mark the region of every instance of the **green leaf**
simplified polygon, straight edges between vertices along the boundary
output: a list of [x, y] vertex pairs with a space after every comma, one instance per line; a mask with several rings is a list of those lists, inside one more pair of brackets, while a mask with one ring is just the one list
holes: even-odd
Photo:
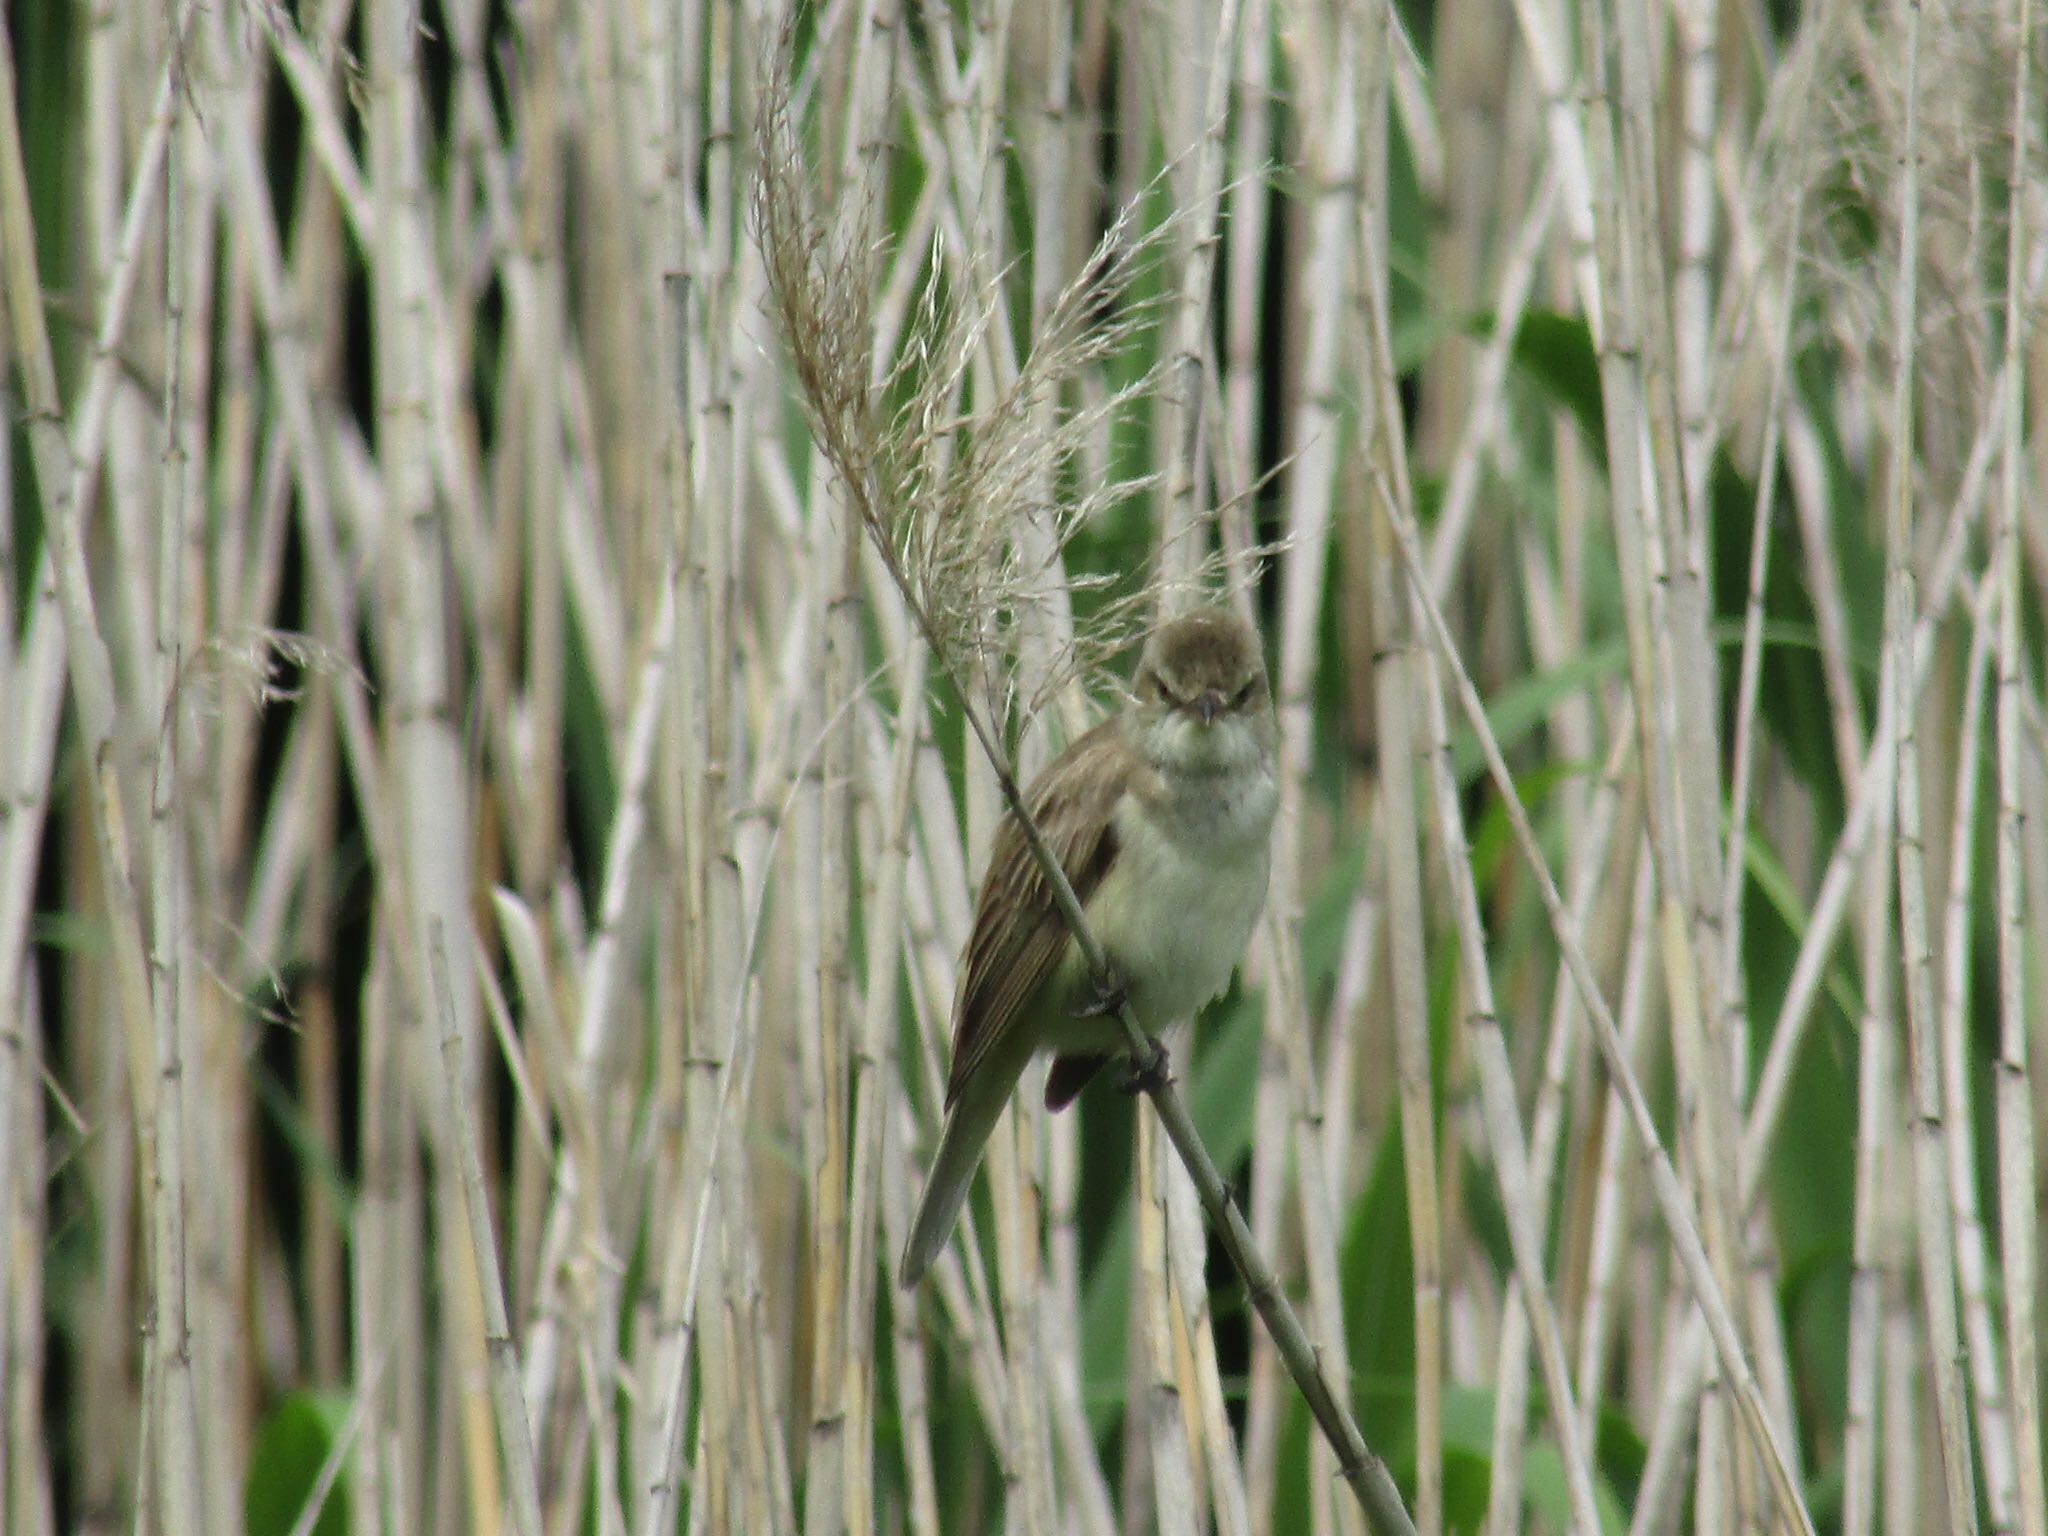
[[[251, 1453], [244, 1500], [245, 1536], [287, 1536], [302, 1513], [349, 1416], [352, 1400], [343, 1394], [296, 1392], [282, 1399], [260, 1432]], [[350, 1472], [345, 1463], [332, 1485], [312, 1529], [314, 1536], [344, 1536], [349, 1527], [348, 1492]]]
[[[1744, 849], [1746, 873], [1757, 891], [1765, 898], [1768, 910], [1779, 918], [1790, 937], [1794, 952], [1803, 943], [1810, 924], [1810, 914], [1774, 851], [1751, 825]], [[1823, 975], [1823, 989], [1840, 1011], [1843, 1021], [1853, 1023], [1861, 1014], [1860, 994], [1845, 970], [1838, 964], [1829, 966]]]
[[[1831, 706], [1824, 669], [1816, 646], [1807, 649], [1767, 648], [1760, 661], [1757, 722], [1783, 752], [1788, 763], [1815, 796], [1821, 825], [1837, 825], [1843, 812], [1843, 796], [1831, 732], [1824, 728]], [[1734, 465], [1725, 450], [1715, 450], [1708, 482], [1715, 543], [1712, 562], [1715, 609], [1723, 623], [1739, 627], [1746, 613], [1757, 494], [1753, 485]], [[1816, 619], [1809, 593], [1804, 548], [1793, 519], [1779, 515], [1768, 528], [1768, 566], [1762, 601], [1767, 625], [1784, 624], [1796, 630], [1816, 632]], [[1723, 735], [1731, 738], [1740, 671], [1733, 655], [1721, 672]], [[1789, 487], [1778, 497], [1781, 507], [1790, 497]]]
[[[1572, 1529], [1571, 1506], [1561, 1456], [1553, 1444], [1546, 1441], [1529, 1445], [1525, 1455], [1523, 1502], [1526, 1509], [1540, 1516], [1546, 1526], [1558, 1530]], [[1609, 1484], [1595, 1473], [1593, 1491], [1603, 1536], [1619, 1536], [1628, 1530], [1629, 1520]]]
[[[1362, 1383], [1383, 1379], [1412, 1385], [1415, 1360], [1412, 1254], [1398, 1112], [1383, 1131], [1363, 1193], [1351, 1209], [1341, 1256], [1341, 1292], [1354, 1378]], [[1370, 1445], [1392, 1444], [1413, 1434], [1408, 1400], [1374, 1401], [1369, 1395], [1360, 1405], [1360, 1426]]]
[[1604, 465], [1605, 448], [1604, 413], [1598, 363], [1589, 328], [1582, 318], [1542, 309], [1526, 310], [1511, 348], [1511, 363], [1558, 405], [1571, 413], [1585, 435], [1590, 452]]
[[1446, 1530], [1476, 1535], [1482, 1531], [1491, 1494], [1491, 1451], [1494, 1398], [1491, 1392], [1455, 1387], [1446, 1390], [1443, 1408], [1443, 1493]]
[[1602, 1403], [1597, 1414], [1595, 1455], [1604, 1481], [1613, 1485], [1630, 1508], [1635, 1504], [1648, 1454], [1647, 1444], [1624, 1414], [1610, 1404]]
[[35, 913], [30, 920], [30, 938], [33, 945], [89, 959], [103, 959], [110, 951], [107, 926], [104, 920], [86, 913], [64, 910], [49, 910]]
[[[1442, 1460], [1443, 1504], [1446, 1530], [1477, 1536], [1484, 1528], [1486, 1514], [1491, 1495], [1491, 1461], [1489, 1455], [1462, 1445], [1451, 1444], [1447, 1437]], [[1568, 1529], [1568, 1524], [1561, 1524], [1558, 1529]]]

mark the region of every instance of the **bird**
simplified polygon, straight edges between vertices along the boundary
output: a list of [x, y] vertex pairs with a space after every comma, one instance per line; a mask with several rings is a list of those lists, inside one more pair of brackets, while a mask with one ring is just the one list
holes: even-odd
[[914, 1288], [946, 1246], [994, 1125], [1033, 1058], [1051, 1053], [1043, 1101], [1057, 1113], [1128, 1043], [1117, 1016], [1126, 1000], [1150, 1034], [1191, 1016], [1226, 988], [1265, 904], [1277, 794], [1273, 701], [1258, 633], [1229, 609], [1205, 604], [1181, 613], [1157, 627], [1141, 652], [1130, 703], [1072, 742], [1033, 780], [1022, 799], [1064, 872], [1110, 964], [1107, 978], [1093, 975], [1012, 812], [998, 827], [958, 974], [943, 1125], [899, 1269], [899, 1284]]

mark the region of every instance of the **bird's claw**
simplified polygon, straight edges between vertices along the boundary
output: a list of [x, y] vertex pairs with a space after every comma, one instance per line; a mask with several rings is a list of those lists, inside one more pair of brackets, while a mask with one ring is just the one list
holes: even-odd
[[1166, 1088], [1171, 1081], [1168, 1051], [1157, 1037], [1147, 1036], [1147, 1050], [1142, 1057], [1135, 1056], [1126, 1058], [1124, 1073], [1119, 1086], [1122, 1092], [1131, 1096], [1156, 1093]]
[[1094, 989], [1092, 997], [1075, 1009], [1072, 1016], [1079, 1018], [1114, 1017], [1121, 1014], [1128, 1001], [1128, 986], [1123, 977], [1113, 968], [1108, 968], [1094, 978]]

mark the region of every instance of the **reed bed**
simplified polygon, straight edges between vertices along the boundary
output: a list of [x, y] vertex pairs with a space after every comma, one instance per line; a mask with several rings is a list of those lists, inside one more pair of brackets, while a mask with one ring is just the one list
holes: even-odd
[[[81, 1532], [784, 1536], [1668, 1532], [2048, 1536], [2040, 1346], [2048, 957], [2047, 29], [2032, 0], [1327, 3], [1323, 0], [589, 0], [12, 0], [0, 60], [0, 1204], [0, 1529]], [[950, 1252], [916, 1294], [893, 1279], [940, 1108], [956, 962], [1005, 790], [1117, 702], [1127, 648], [1158, 613], [1204, 591], [1261, 622], [1280, 716], [1282, 807], [1268, 911], [1236, 985], [1173, 1048], [1168, 1102], [1095, 1089], [1060, 1116], [1019, 1094]], [[1246, 1238], [1278, 1281], [1270, 1296], [1227, 1257]], [[1382, 1466], [1395, 1512], [1353, 1497]]]

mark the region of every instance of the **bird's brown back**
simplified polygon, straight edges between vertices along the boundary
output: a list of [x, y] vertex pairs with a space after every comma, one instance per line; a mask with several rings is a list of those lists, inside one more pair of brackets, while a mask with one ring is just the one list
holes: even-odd
[[[1017, 1023], [1021, 1012], [1055, 971], [1071, 935], [1014, 815], [1006, 815], [998, 830], [979, 895], [956, 996], [951, 1064], [946, 1101], [949, 1109], [974, 1070]], [[1139, 761], [1127, 744], [1118, 721], [1111, 718], [1076, 740], [1032, 782], [1025, 803], [1083, 905], [1100, 883], [1116, 853], [1115, 811]]]

